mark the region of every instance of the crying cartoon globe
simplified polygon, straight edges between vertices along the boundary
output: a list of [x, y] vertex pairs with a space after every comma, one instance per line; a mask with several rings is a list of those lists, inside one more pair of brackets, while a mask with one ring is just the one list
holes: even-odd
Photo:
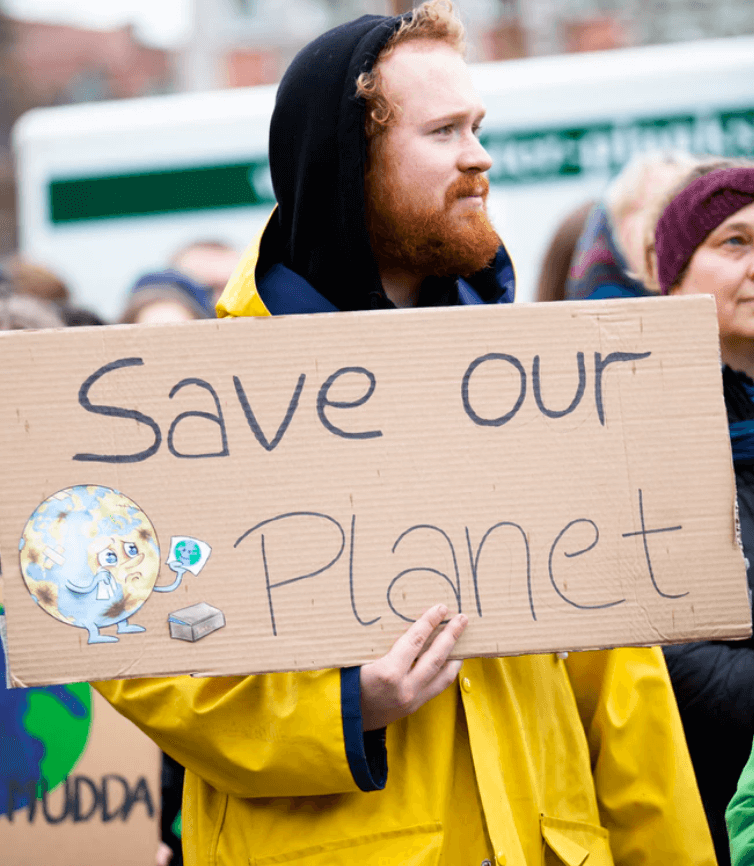
[[80, 485], [61, 490], [49, 497], [36, 508], [25, 526], [19, 545], [21, 571], [28, 590], [41, 608], [61, 622], [88, 630], [88, 643], [109, 643], [118, 641], [117, 636], [100, 634], [100, 629], [116, 625], [118, 635], [145, 631], [143, 627], [128, 621], [140, 609], [155, 587], [160, 567], [160, 551], [155, 529], [147, 516], [135, 502], [120, 492], [104, 486]]

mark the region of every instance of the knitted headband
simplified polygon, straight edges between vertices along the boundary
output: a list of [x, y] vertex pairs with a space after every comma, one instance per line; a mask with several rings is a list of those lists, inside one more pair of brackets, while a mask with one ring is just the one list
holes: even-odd
[[655, 230], [655, 249], [657, 260], [658, 277], [662, 294], [667, 294], [670, 288], [675, 284], [697, 248], [702, 244], [708, 235], [731, 215], [754, 201], [754, 167], [735, 167], [715, 171], [698, 178], [688, 185], [670, 202], [661, 215]]

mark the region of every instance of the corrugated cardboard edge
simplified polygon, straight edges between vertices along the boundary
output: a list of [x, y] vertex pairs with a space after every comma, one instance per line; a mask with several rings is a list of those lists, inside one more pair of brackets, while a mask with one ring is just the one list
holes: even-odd
[[2, 649], [5, 660], [6, 658], [5, 671], [6, 688], [9, 689], [14, 687], [11, 676], [10, 670], [10, 666], [8, 662], [8, 650], [7, 631], [5, 615], [0, 613], [0, 644], [2, 644]]

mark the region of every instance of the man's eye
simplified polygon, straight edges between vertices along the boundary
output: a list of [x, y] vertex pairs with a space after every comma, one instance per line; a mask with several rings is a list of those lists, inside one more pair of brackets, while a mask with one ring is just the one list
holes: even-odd
[[473, 133], [477, 138], [481, 134], [482, 128], [481, 123], [480, 125], [475, 125], [472, 129]]
[[445, 135], [449, 135], [454, 131], [454, 127], [451, 123], [435, 130], [435, 134]]
[[134, 557], [138, 555], [138, 548], [134, 543], [126, 542], [124, 545], [125, 553], [130, 557]]
[[111, 566], [117, 564], [117, 556], [111, 549], [106, 549], [98, 554], [98, 563], [103, 566]]

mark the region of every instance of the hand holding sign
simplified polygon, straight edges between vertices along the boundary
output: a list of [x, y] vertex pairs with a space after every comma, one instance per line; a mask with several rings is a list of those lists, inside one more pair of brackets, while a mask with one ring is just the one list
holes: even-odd
[[467, 626], [468, 618], [463, 614], [455, 615], [437, 635], [429, 647], [424, 650], [426, 644], [447, 613], [445, 605], [436, 605], [424, 613], [394, 644], [386, 655], [375, 662], [362, 666], [360, 673], [362, 718], [364, 731], [374, 730], [413, 713], [449, 686], [458, 674], [462, 664], [460, 660], [448, 660], [448, 656]]

